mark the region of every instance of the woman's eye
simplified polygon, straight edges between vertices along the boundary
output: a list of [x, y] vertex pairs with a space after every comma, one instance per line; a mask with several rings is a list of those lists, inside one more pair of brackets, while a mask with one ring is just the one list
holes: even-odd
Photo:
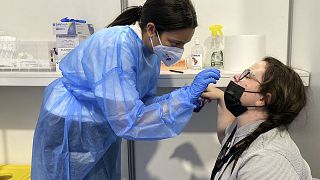
[[171, 43], [171, 46], [175, 47], [179, 44], [176, 43]]
[[170, 45], [173, 47], [179, 47], [183, 45], [183, 43], [179, 42], [170, 42]]
[[246, 78], [251, 79], [252, 79], [251, 75], [249, 74], [245, 76]]

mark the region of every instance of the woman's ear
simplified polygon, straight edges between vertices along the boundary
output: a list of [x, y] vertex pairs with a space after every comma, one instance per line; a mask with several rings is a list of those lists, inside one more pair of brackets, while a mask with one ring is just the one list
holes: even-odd
[[270, 93], [266, 93], [265, 100], [265, 104], [270, 104], [272, 99], [272, 94]]
[[272, 94], [271, 93], [267, 93], [264, 97], [262, 97], [256, 102], [256, 106], [266, 106], [267, 103], [268, 105], [271, 101]]
[[149, 38], [153, 37], [154, 35], [155, 37], [156, 31], [155, 25], [151, 22], [149, 22], [146, 26], [146, 32]]

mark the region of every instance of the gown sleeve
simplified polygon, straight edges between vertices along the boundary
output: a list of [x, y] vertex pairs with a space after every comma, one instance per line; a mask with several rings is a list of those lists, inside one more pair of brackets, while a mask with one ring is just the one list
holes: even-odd
[[153, 86], [147, 94], [143, 97], [142, 101], [147, 105], [160, 102], [161, 101], [166, 100], [170, 97], [170, 93], [165, 94], [160, 96], [157, 96], [157, 86], [155, 86], [157, 85]]
[[105, 119], [116, 134], [121, 137], [132, 140], [153, 140], [173, 137], [179, 134], [183, 129], [191, 118], [192, 113], [195, 106], [191, 102], [185, 87], [176, 90], [168, 94], [158, 97], [152, 97], [155, 93], [154, 87], [149, 94], [150, 96], [148, 104], [142, 100], [145, 97], [141, 97], [137, 89], [137, 83], [138, 64], [141, 63], [141, 54], [139, 54], [139, 46], [136, 39], [132, 39], [127, 33], [120, 33], [107, 42], [101, 40], [91, 45], [92, 52], [87, 56], [88, 62], [83, 62], [84, 71], [90, 83], [91, 88]]

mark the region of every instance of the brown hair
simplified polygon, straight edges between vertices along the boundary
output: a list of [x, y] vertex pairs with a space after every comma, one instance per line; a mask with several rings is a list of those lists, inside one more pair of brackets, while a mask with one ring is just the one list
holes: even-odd
[[136, 6], [130, 7], [121, 14], [111, 23], [106, 27], [110, 27], [118, 25], [130, 25], [136, 22], [136, 21], [140, 21], [140, 25], [143, 30], [149, 22], [154, 23], [158, 32], [160, 33], [164, 31], [170, 31], [188, 28], [194, 28], [198, 26], [196, 13], [193, 5], [190, 0], [147, 0], [143, 6]]

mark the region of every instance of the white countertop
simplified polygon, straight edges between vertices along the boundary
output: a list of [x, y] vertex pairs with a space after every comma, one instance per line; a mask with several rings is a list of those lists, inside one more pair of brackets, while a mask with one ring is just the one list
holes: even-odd
[[[56, 72], [0, 72], [0, 86], [46, 86], [54, 80], [62, 76], [60, 73]], [[199, 74], [199, 70], [191, 70], [181, 70], [185, 73], [178, 73], [166, 71], [161, 71], [160, 76], [158, 83], [158, 87], [179, 87], [184, 86], [191, 83], [198, 72]], [[221, 76], [220, 80], [216, 84], [217, 87], [226, 87], [229, 82], [233, 77], [236, 73], [237, 74], [241, 72], [221, 70]], [[295, 69], [298, 74], [299, 74], [303, 81], [305, 86], [309, 86], [309, 79], [310, 73], [302, 70]]]

